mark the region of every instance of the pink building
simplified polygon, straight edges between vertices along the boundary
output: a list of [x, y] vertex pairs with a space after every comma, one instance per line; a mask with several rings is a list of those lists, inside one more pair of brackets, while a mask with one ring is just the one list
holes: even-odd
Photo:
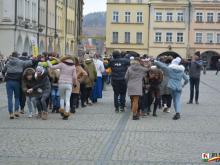
[[200, 51], [203, 59], [208, 61], [210, 67], [215, 67], [217, 59], [220, 58], [220, 2], [209, 0], [203, 1], [205, 0], [191, 0], [191, 8], [190, 12], [191, 16], [189, 38], [189, 48], [188, 55], [192, 55], [195, 51]]

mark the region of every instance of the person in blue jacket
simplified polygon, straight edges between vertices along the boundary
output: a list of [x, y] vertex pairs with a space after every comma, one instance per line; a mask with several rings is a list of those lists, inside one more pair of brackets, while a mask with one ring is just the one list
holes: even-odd
[[[181, 59], [182, 58], [178, 57], [174, 59], [173, 59], [170, 65], [167, 66], [167, 65], [163, 63], [156, 60], [154, 63], [159, 67], [165, 72], [168, 74], [168, 85], [167, 85], [171, 92], [172, 98], [173, 98], [173, 102], [176, 114], [174, 115], [173, 120], [177, 120], [180, 119], [181, 105], [181, 99], [182, 89], [189, 81], [189, 80], [188, 76], [184, 73], [185, 69], [183, 65], [180, 65], [181, 61]], [[182, 80], [184, 80], [184, 84], [182, 84]]]

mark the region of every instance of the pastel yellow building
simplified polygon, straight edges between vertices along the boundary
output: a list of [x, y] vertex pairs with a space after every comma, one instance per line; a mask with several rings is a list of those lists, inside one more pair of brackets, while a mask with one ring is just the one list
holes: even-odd
[[170, 55], [186, 57], [187, 55], [188, 40], [189, 20], [189, 1], [187, 0], [151, 0], [149, 4], [150, 8], [150, 22], [149, 35], [150, 33], [149, 42], [149, 55], [152, 56], [156, 57], [162, 55]]
[[107, 12], [106, 35], [106, 50], [107, 54], [109, 54], [115, 49], [119, 49], [122, 51], [135, 51], [141, 54], [148, 54], [148, 40], [149, 42], [148, 36], [149, 8], [147, 4], [148, 4], [148, 0], [107, 0]]

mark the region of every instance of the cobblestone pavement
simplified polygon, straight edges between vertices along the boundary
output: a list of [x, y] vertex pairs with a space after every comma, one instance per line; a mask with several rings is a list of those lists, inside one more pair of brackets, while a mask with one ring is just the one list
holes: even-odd
[[220, 153], [220, 131], [219, 127], [220, 123], [220, 111], [219, 107], [220, 89], [219, 90], [220, 77], [214, 76], [214, 72], [208, 72], [208, 74], [202, 77], [200, 97], [200, 105], [187, 105], [189, 90], [189, 86], [184, 89], [182, 104], [182, 119], [178, 121], [173, 121], [172, 117], [174, 113], [166, 114], [160, 111], [158, 118], [149, 117], [143, 118], [139, 121], [132, 121], [128, 103], [128, 109], [125, 113], [115, 114], [113, 106], [112, 91], [110, 86], [104, 93], [104, 98], [97, 104], [85, 109], [79, 109], [75, 115], [71, 116], [70, 120], [63, 122], [58, 114], [49, 114], [49, 120], [45, 121], [34, 119], [29, 119], [24, 116], [19, 119], [13, 120], [8, 119], [7, 107], [4, 83], [0, 87], [0, 113], [0, 164], [3, 165], [61, 165], [59, 164], [68, 165], [197, 165], [204, 164], [201, 160], [201, 153], [206, 152], [212, 152]]

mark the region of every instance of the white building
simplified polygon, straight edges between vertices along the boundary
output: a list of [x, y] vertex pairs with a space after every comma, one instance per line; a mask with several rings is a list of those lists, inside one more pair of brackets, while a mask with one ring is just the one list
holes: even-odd
[[0, 52], [4, 55], [9, 56], [11, 52], [16, 51], [20, 53], [24, 52], [28, 52], [30, 55], [32, 51], [31, 39], [32, 41], [33, 37], [36, 41], [37, 40], [38, 28], [38, 0], [0, 0]]

